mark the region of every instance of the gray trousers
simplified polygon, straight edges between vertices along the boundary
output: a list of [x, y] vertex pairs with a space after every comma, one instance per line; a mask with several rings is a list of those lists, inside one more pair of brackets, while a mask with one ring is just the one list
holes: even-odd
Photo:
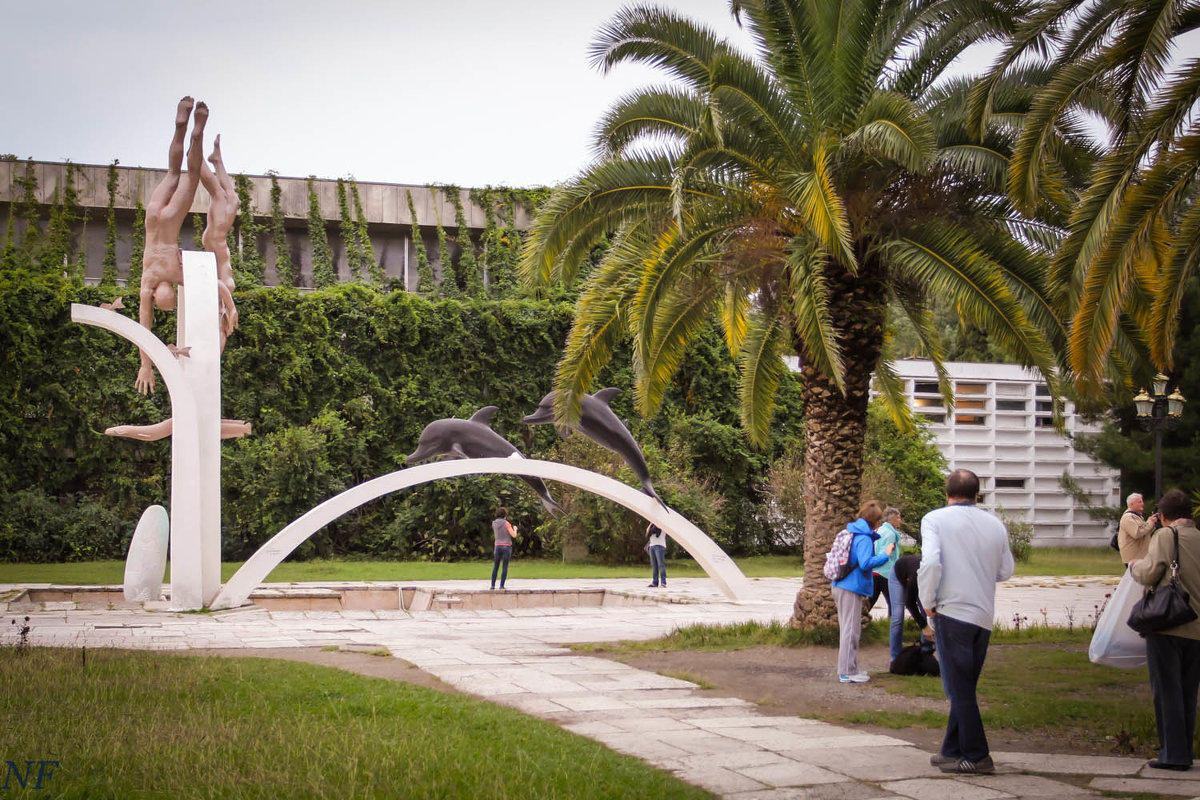
[[859, 672], [857, 661], [861, 630], [861, 620], [863, 596], [834, 586], [832, 592], [838, 615], [839, 630], [838, 675], [853, 675]]

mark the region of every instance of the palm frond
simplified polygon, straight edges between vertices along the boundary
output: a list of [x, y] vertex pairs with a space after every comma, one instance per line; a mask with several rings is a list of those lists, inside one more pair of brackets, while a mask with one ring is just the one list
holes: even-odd
[[848, 148], [857, 147], [870, 156], [896, 163], [908, 170], [918, 172], [925, 168], [933, 156], [936, 144], [934, 128], [927, 116], [908, 98], [892, 92], [876, 91], [867, 100], [854, 124], [854, 130], [846, 137], [844, 146]]
[[830, 256], [836, 259], [853, 273], [857, 268], [845, 206], [833, 183], [830, 156], [824, 144], [819, 142], [814, 149], [812, 171], [797, 174], [793, 179], [789, 193], [795, 198], [798, 210], [805, 226]]
[[799, 344], [803, 347], [802, 358], [831, 380], [841, 390], [844, 386], [844, 365], [837, 339], [837, 330], [830, 312], [829, 299], [830, 292], [826, 278], [824, 258], [820, 253], [798, 246], [789, 253], [787, 260], [787, 273], [791, 303], [789, 310], [793, 319], [793, 328]]
[[782, 356], [782, 349], [786, 342], [786, 325], [781, 315], [759, 312], [751, 315], [747, 336], [740, 353], [740, 382], [739, 386], [740, 412], [743, 427], [754, 444], [760, 447], [765, 446], [768, 440], [769, 426], [774, 407], [774, 400], [779, 382], [786, 369]]
[[664, 8], [643, 6], [625, 6], [597, 32], [589, 48], [589, 57], [593, 66], [606, 73], [619, 63], [632, 62], [663, 70], [694, 87], [701, 88], [707, 85], [710, 65], [716, 55], [728, 47], [711, 29], [697, 24], [673, 11]]

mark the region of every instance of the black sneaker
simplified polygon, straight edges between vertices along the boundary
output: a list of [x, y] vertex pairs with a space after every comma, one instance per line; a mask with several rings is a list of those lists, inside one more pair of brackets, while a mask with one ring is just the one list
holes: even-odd
[[935, 754], [930, 757], [930, 762], [931, 766], [939, 767], [942, 765], [952, 763], [956, 763], [959, 759], [944, 755], [940, 753]]
[[1157, 759], [1153, 759], [1148, 762], [1147, 766], [1154, 769], [1178, 771], [1186, 771], [1190, 770], [1190, 765], [1176, 764], [1166, 763], [1162, 762]]
[[965, 774], [994, 774], [995, 768], [991, 756], [985, 756], [982, 760], [974, 761], [963, 758], [940, 765], [939, 769], [944, 773]]

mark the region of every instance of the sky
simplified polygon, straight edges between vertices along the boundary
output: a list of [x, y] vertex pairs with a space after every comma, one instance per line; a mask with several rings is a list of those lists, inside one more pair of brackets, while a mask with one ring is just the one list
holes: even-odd
[[[208, 136], [221, 133], [223, 155], [231, 172], [336, 178], [411, 184], [444, 183], [467, 187], [553, 185], [569, 179], [590, 163], [593, 127], [611, 102], [636, 87], [659, 82], [650, 70], [622, 64], [605, 77], [588, 64], [588, 44], [599, 28], [624, 4], [623, 0], [217, 0], [187, 4], [151, 0], [0, 0], [0, 16], [6, 27], [0, 63], [0, 152], [40, 160], [165, 168], [177, 101], [186, 94], [209, 104]], [[727, 0], [660, 0], [660, 4], [702, 21], [749, 52], [748, 36], [731, 21]]]
[[[117, 158], [125, 166], [165, 167], [177, 101], [186, 93], [209, 104], [208, 133], [220, 133], [227, 166], [233, 172], [335, 178], [352, 175], [360, 181], [522, 186], [551, 185], [567, 180], [590, 161], [592, 128], [611, 101], [650, 78], [649, 72], [630, 66], [604, 77], [588, 65], [588, 43], [597, 30], [622, 4], [621, 0], [217, 0], [186, 4], [156, 0], [0, 0], [6, 33], [0, 61], [0, 154], [103, 165]], [[668, 5], [744, 41], [744, 34], [731, 21], [726, 0], [668, 0]]]

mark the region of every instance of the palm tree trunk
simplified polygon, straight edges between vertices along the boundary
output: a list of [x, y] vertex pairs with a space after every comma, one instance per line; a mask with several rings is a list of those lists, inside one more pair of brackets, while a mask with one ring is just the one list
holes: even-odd
[[845, 365], [844, 395], [829, 378], [809, 365], [798, 342], [797, 350], [801, 354], [805, 427], [805, 464], [803, 497], [805, 509], [804, 584], [795, 601], [791, 626], [809, 629], [836, 627], [837, 617], [829, 580], [822, 574], [825, 557], [837, 532], [856, 517], [861, 500], [863, 457], [871, 376], [879, 359], [883, 340], [884, 308], [876, 280], [864, 280], [861, 272], [857, 279], [846, 275], [833, 290], [830, 303], [836, 319], [844, 320], [839, 340]]

